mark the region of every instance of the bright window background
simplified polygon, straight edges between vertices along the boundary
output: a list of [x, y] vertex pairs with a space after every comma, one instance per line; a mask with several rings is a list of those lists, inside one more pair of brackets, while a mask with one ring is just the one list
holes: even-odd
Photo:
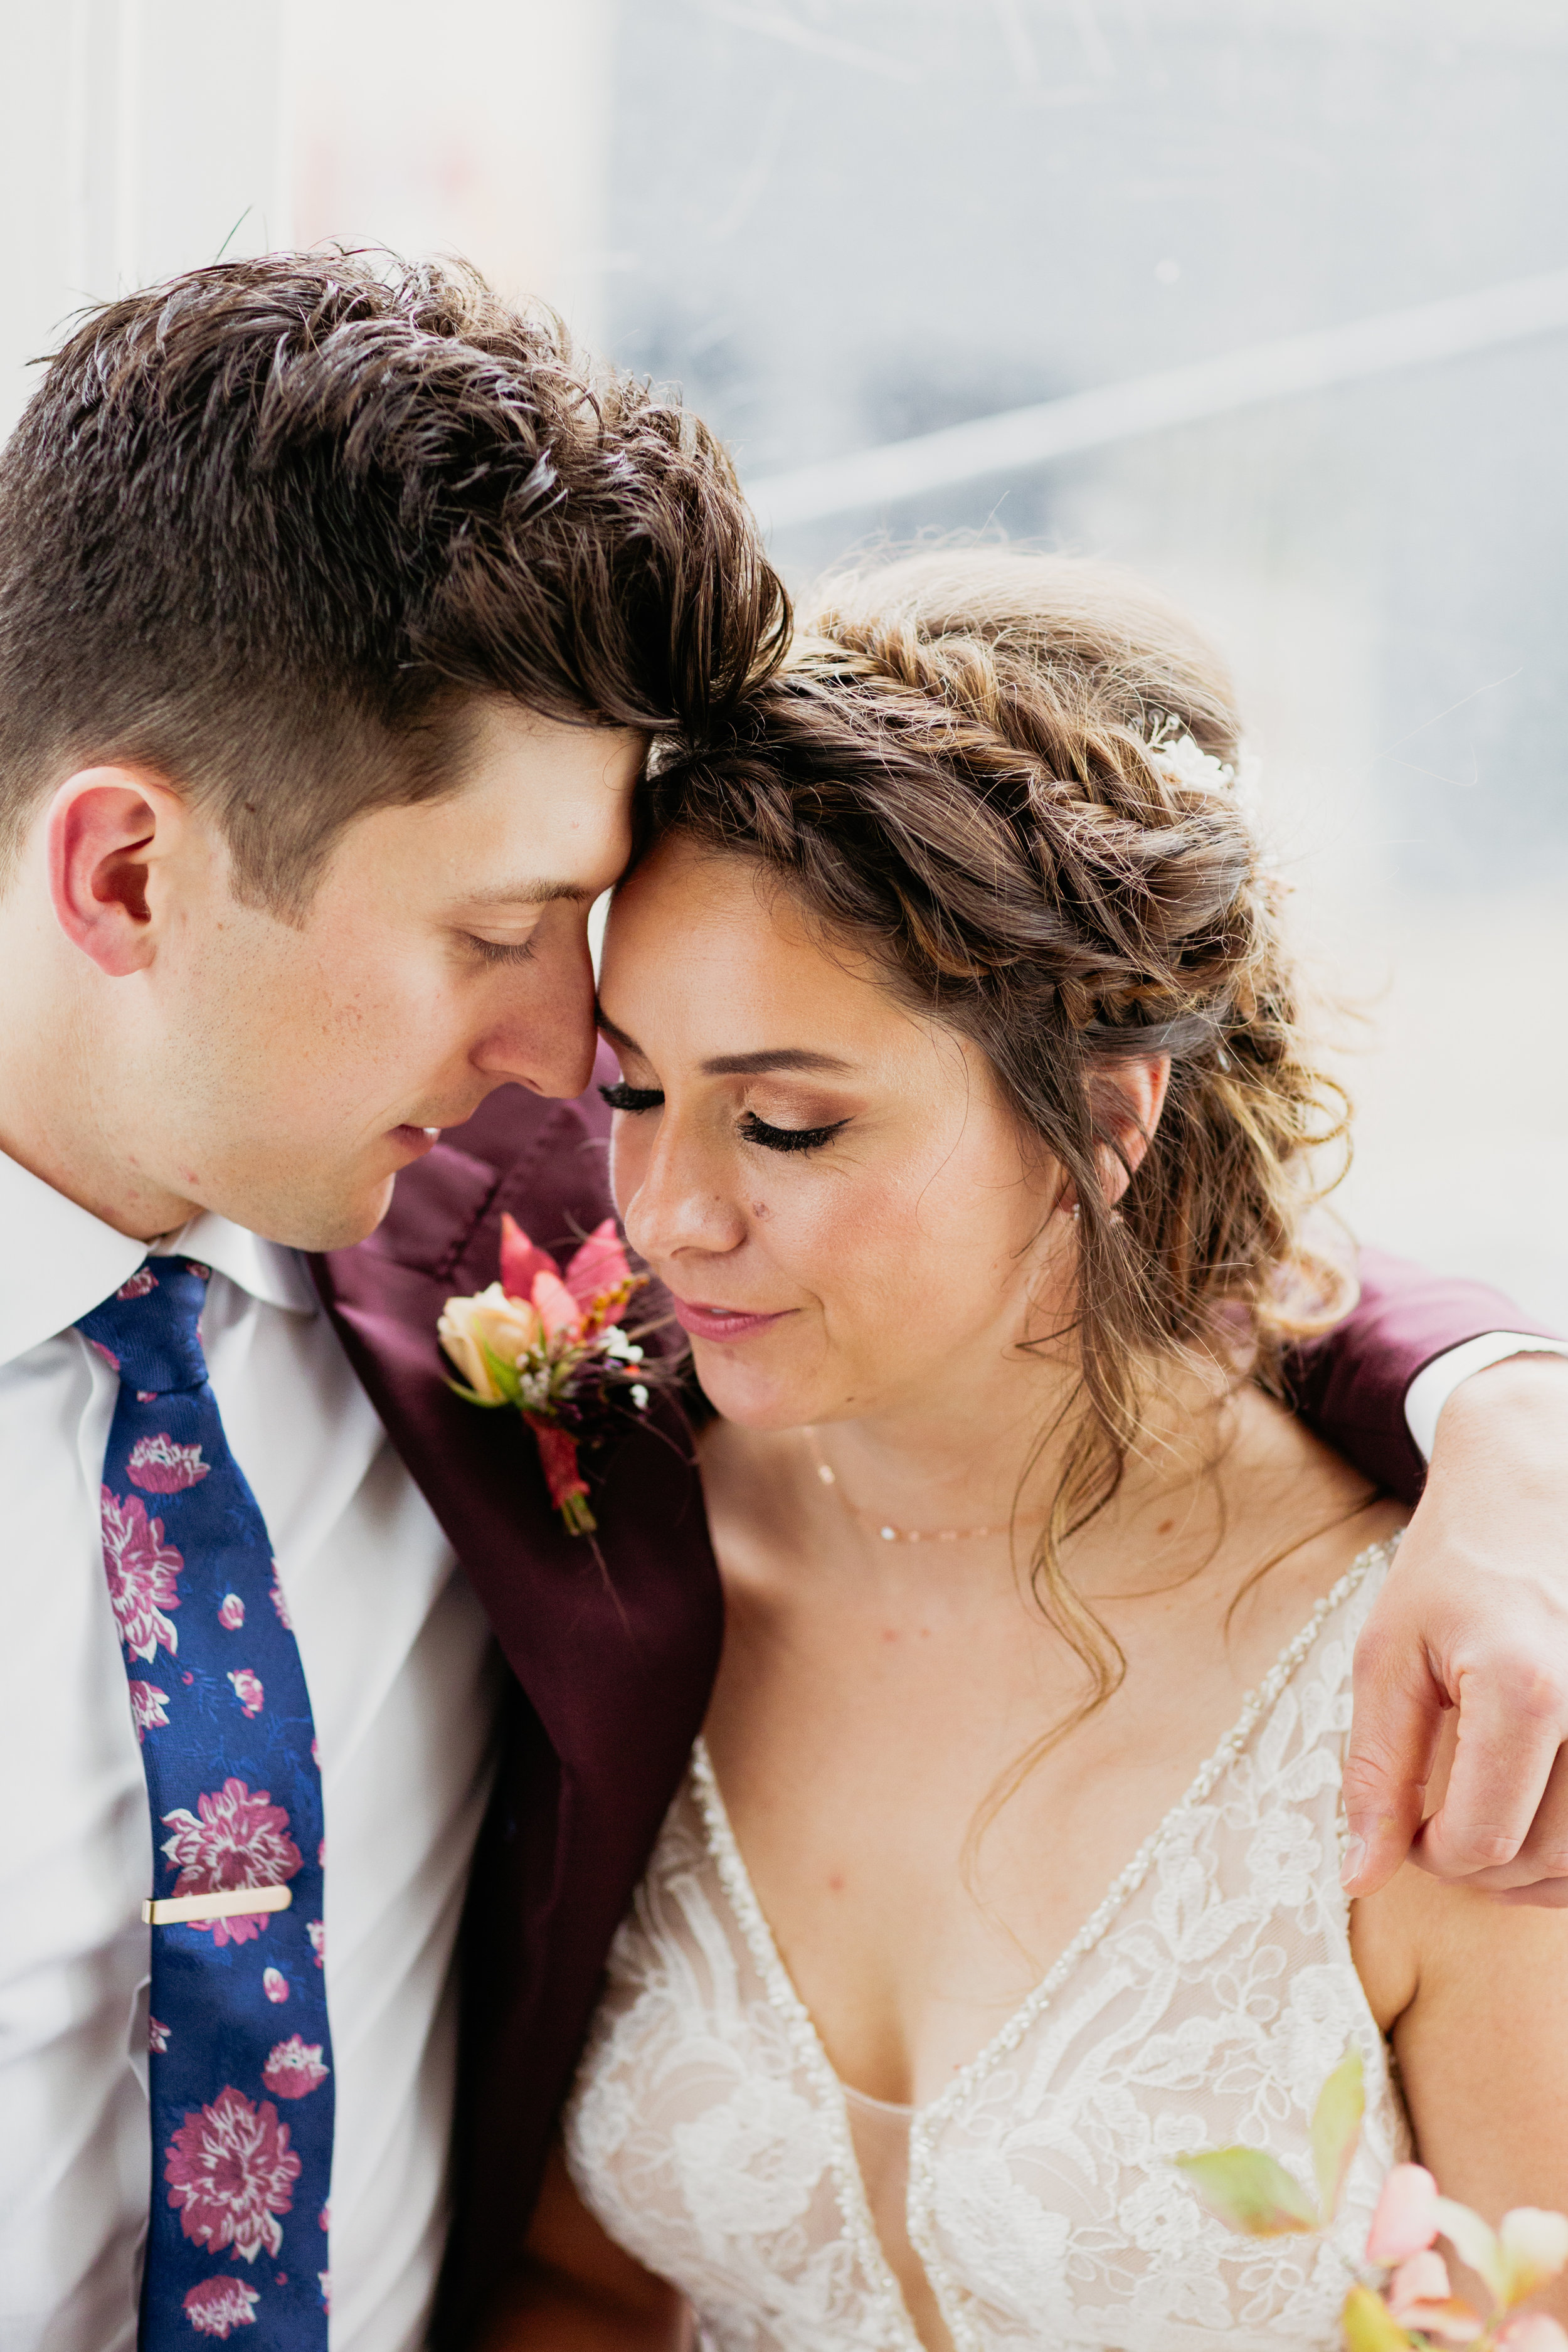
[[1568, 1323], [1568, 16], [1557, 0], [58, 0], [47, 10], [4, 0], [7, 136], [0, 153], [9, 298], [0, 320], [0, 406], [7, 422], [25, 394], [25, 367], [78, 301], [230, 251], [329, 237], [469, 255], [511, 293], [542, 292], [619, 360], [677, 383], [728, 438], [774, 521], [773, 549], [797, 585], [849, 549], [931, 531], [981, 531], [1115, 557], [1145, 572], [1205, 619], [1237, 667], [1305, 941], [1367, 1016], [1345, 1024], [1344, 1069], [1361, 1106], [1359, 1160], [1340, 1203], [1363, 1234], [1513, 1288], [1528, 1305]]

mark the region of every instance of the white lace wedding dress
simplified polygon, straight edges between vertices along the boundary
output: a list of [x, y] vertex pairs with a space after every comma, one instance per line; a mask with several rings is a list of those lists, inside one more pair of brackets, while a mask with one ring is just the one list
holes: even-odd
[[[914, 2112], [883, 2106], [841, 2086], [778, 1958], [700, 1743], [611, 1958], [607, 1986], [565, 2118], [566, 2159], [579, 2192], [613, 2239], [690, 2298], [710, 2352], [918, 2352], [919, 2341], [882, 2247], [907, 2229], [957, 2351], [1328, 2352], [1384, 2173], [1409, 2149], [1388, 2055], [1352, 1965], [1340, 1886], [1341, 1785], [1353, 1641], [1386, 1570], [1391, 1546], [1358, 1560], [1259, 1685], [1237, 1723], [1033, 1994], [938, 2100]], [[1181, 2152], [1241, 2142], [1267, 2148], [1304, 2184], [1312, 2179], [1307, 2121], [1321, 2084], [1352, 2040], [1364, 2059], [1368, 2116], [1335, 2228], [1323, 2239], [1244, 2240], [1212, 2219], [1169, 2160]]]

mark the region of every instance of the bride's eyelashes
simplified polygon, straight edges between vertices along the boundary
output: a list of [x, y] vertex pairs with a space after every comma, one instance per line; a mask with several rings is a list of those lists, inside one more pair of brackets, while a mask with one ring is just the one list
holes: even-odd
[[[754, 1112], [743, 1112], [739, 1122], [740, 1136], [749, 1144], [778, 1152], [803, 1152], [821, 1149], [837, 1136], [848, 1122], [847, 1118], [824, 1126], [806, 1129], [781, 1128], [762, 1120]], [[612, 1110], [636, 1115], [662, 1108], [665, 1098], [663, 1090], [637, 1087], [622, 1081], [611, 1086], [600, 1086], [599, 1093]]]
[[613, 1085], [602, 1085], [597, 1088], [603, 1099], [613, 1111], [637, 1114], [662, 1108], [665, 1098], [663, 1090], [635, 1087], [623, 1080]]
[[745, 1141], [771, 1150], [784, 1152], [805, 1152], [821, 1149], [839, 1134], [848, 1120], [841, 1119], [823, 1127], [798, 1129], [778, 1128], [762, 1120], [753, 1113], [746, 1112], [740, 1120], [740, 1131]]

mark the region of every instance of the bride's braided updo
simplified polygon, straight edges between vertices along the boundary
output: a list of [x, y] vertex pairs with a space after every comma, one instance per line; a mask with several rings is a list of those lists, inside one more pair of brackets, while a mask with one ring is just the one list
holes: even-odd
[[[1100, 563], [990, 550], [923, 555], [832, 580], [805, 617], [788, 664], [718, 742], [665, 761], [651, 782], [650, 824], [761, 861], [825, 929], [870, 952], [901, 1003], [955, 1029], [985, 1054], [1023, 1126], [1060, 1164], [1079, 1204], [1076, 1348], [1082, 1372], [1080, 1430], [1037, 1570], [1068, 1620], [1088, 1631], [1056, 1570], [1058, 1541], [1113, 1489], [1162, 1360], [1248, 1344], [1261, 1377], [1275, 1376], [1282, 1340], [1327, 1318], [1338, 1283], [1302, 1237], [1314, 1147], [1343, 1130], [1343, 1097], [1312, 1061], [1278, 921], [1278, 896], [1234, 783], [1241, 755], [1234, 693], [1222, 663], [1186, 619], [1137, 581]], [[1152, 1144], [1116, 1205], [1101, 1183], [1123, 1102], [1100, 1082], [1117, 1058], [1170, 1054], [1170, 1095]]]

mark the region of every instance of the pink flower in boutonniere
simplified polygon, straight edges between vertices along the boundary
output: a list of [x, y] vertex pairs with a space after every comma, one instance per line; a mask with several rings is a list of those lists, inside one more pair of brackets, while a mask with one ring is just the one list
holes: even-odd
[[606, 1219], [579, 1248], [563, 1271], [547, 1253], [537, 1247], [509, 1215], [502, 1215], [500, 1278], [481, 1293], [448, 1299], [437, 1327], [440, 1344], [463, 1378], [452, 1387], [470, 1402], [489, 1407], [513, 1406], [533, 1430], [552, 1505], [573, 1535], [592, 1534], [596, 1528], [578, 1452], [605, 1435], [616, 1407], [643, 1414], [650, 1396], [643, 1350], [616, 1318], [647, 1277], [631, 1272], [613, 1220]]

